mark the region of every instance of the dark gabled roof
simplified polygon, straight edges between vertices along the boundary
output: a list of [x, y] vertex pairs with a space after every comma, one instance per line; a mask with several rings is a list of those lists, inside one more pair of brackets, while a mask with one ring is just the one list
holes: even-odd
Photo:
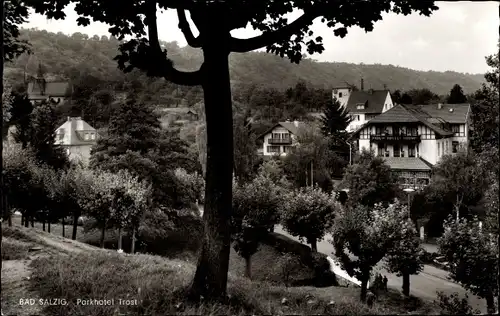
[[369, 123], [414, 123], [421, 121], [411, 113], [404, 107], [398, 104], [392, 108], [370, 120]]
[[401, 170], [422, 171], [431, 171], [431, 165], [427, 162], [421, 158], [417, 157], [384, 157], [383, 159], [387, 165], [389, 165], [392, 170]]
[[470, 104], [466, 103], [460, 104], [442, 104], [441, 108], [440, 110], [437, 104], [424, 105], [420, 105], [421, 109], [427, 113], [432, 117], [436, 118], [440, 118], [444, 120], [449, 123], [456, 124], [463, 124], [467, 121], [470, 110]]
[[29, 98], [32, 99], [40, 98], [40, 96], [61, 97], [66, 97], [71, 95], [71, 86], [69, 82], [45, 82], [45, 90], [42, 95], [42, 85], [37, 82], [28, 82], [27, 93]]
[[353, 135], [357, 134], [360, 131], [366, 126], [372, 124], [377, 124], [404, 123], [421, 123], [425, 125], [435, 132], [442, 136], [449, 136], [453, 135], [453, 132], [447, 131], [432, 123], [431, 122], [433, 118], [419, 106], [409, 105], [403, 105], [397, 104], [392, 108], [385, 112], [377, 116], [364, 124], [353, 133]]
[[[389, 90], [372, 90], [368, 91], [352, 91], [349, 97], [346, 108], [351, 113], [382, 113], [382, 112]], [[364, 104], [365, 108], [363, 109], [357, 109], [357, 104]]]
[[263, 137], [269, 133], [274, 129], [279, 126], [280, 126], [288, 130], [291, 134], [296, 135], [297, 135], [299, 130], [305, 124], [302, 122], [298, 122], [298, 127], [297, 125], [296, 127], [294, 122], [278, 122], [270, 128], [265, 132], [261, 134], [258, 138], [259, 139]]

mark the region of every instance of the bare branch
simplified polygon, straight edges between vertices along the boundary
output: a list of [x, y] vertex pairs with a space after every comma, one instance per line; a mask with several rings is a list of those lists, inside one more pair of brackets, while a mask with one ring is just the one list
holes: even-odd
[[274, 31], [265, 32], [262, 34], [253, 38], [245, 39], [232, 38], [230, 48], [232, 52], [242, 53], [252, 51], [261, 48], [269, 46], [283, 39], [290, 37], [299, 32], [303, 28], [309, 26], [320, 14], [315, 11], [306, 12], [293, 22], [284, 27]]
[[194, 48], [199, 48], [201, 47], [201, 43], [200, 36], [196, 37], [193, 34], [190, 26], [187, 20], [184, 9], [177, 9], [177, 13], [179, 21], [179, 22], [178, 26], [184, 35], [188, 44], [189, 45]]
[[185, 72], [175, 69], [172, 62], [166, 56], [165, 52], [161, 48], [158, 37], [156, 10], [156, 0], [149, 0], [146, 17], [148, 28], [148, 32], [149, 42], [152, 53], [153, 63], [157, 63], [161, 73], [164, 78], [176, 84], [183, 85], [192, 86], [201, 84], [201, 69], [194, 72]]

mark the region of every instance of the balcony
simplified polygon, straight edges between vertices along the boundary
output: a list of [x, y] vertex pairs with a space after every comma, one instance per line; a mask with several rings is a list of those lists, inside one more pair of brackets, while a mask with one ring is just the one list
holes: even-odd
[[269, 144], [272, 145], [291, 145], [292, 143], [292, 139], [290, 138], [269, 138], [268, 141]]
[[395, 142], [420, 142], [421, 138], [420, 135], [396, 135], [384, 134], [381, 134], [377, 135], [370, 135], [370, 141], [376, 141]]

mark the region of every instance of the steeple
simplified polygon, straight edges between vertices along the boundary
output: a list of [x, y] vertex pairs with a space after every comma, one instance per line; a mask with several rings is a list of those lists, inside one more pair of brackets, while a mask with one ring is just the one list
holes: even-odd
[[40, 94], [45, 96], [46, 81], [44, 77], [44, 70], [41, 63], [39, 63], [39, 65], [36, 78], [35, 77], [35, 82], [38, 86], [40, 90]]

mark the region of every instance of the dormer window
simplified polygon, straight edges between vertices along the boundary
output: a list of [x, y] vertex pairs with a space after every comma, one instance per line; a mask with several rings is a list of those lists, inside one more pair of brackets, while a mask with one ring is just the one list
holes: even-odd
[[357, 109], [365, 109], [365, 107], [364, 103], [357, 103], [357, 106], [356, 104]]
[[95, 140], [96, 136], [93, 132], [91, 135], [91, 139], [94, 140]]
[[89, 133], [85, 133], [84, 136], [84, 140], [89, 140], [90, 138], [90, 134]]

